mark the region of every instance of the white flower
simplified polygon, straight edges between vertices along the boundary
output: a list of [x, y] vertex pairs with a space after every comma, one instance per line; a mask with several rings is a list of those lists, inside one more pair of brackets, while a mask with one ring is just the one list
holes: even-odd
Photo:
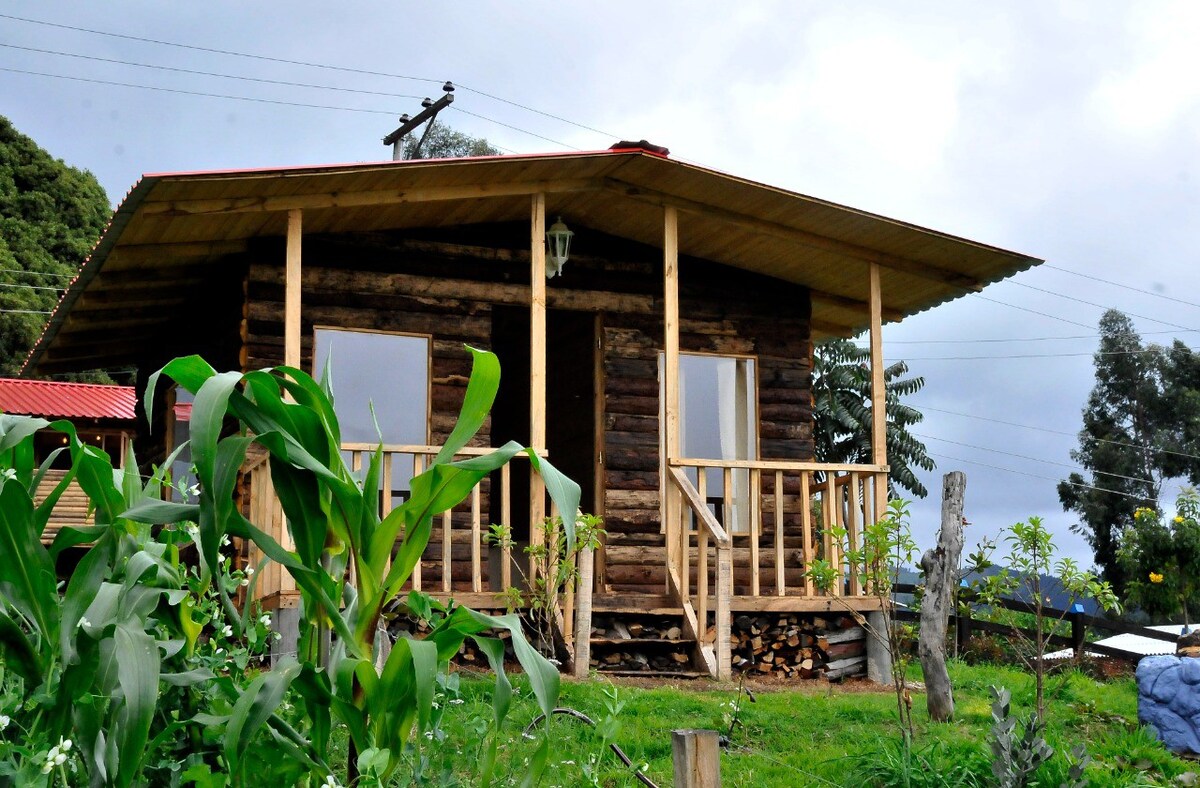
[[247, 576], [252, 576], [255, 572], [255, 568], [252, 566], [247, 566], [244, 571]]
[[217, 648], [214, 653], [214, 655], [220, 655], [224, 653], [224, 649], [222, 648]]
[[452, 705], [462, 705], [464, 702], [464, 700], [460, 698], [455, 698], [448, 701]]
[[227, 624], [223, 627], [222, 631], [222, 635], [227, 638], [233, 636], [233, 630], [232, 626]]
[[71, 749], [73, 745], [72, 740], [68, 739], [60, 739], [59, 749], [62, 751], [67, 751]]
[[220, 544], [222, 546], [227, 546], [231, 544], [230, 539], [227, 535], [222, 537]]
[[272, 617], [268, 614], [263, 614], [259, 619], [259, 623], [266, 627], [270, 627], [272, 623]]
[[322, 784], [323, 788], [342, 788], [340, 785], [332, 775], [327, 775], [323, 783]]
[[248, 586], [250, 581], [249, 578], [243, 578], [240, 582], [240, 586], [244, 587]]
[[85, 617], [80, 617], [77, 627], [91, 627], [91, 622]]
[[16, 469], [11, 468], [7, 468], [3, 471], [2, 475], [5, 480], [15, 480], [17, 475]]
[[10, 717], [4, 714], [0, 714], [0, 731], [5, 730], [9, 725], [11, 721]]

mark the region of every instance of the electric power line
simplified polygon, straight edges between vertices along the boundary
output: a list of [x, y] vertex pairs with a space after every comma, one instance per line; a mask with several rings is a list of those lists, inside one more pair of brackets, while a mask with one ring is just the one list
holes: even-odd
[[0, 287], [19, 289], [42, 290], [58, 291], [66, 289], [66, 285], [61, 287], [51, 286], [43, 286], [13, 283], [0, 283]]
[[1157, 348], [1146, 348], [1146, 349], [1123, 351], [1091, 351], [1059, 353], [1043, 353], [992, 355], [958, 356], [926, 357], [920, 357], [900, 359], [887, 359], [888, 363], [894, 363], [898, 361], [913, 362], [911, 361], [987, 360], [1082, 357], [1136, 355], [1159, 352]]
[[975, 294], [976, 299], [981, 300], [1055, 320], [1087, 329], [1092, 329], [1093, 326], [1075, 321], [1055, 315], [1020, 306], [988, 297], [979, 294]]
[[[1010, 280], [1008, 283], [1021, 287], [1068, 300], [1108, 311], [1115, 308], [1095, 303], [1077, 297], [1016, 281]], [[1191, 330], [1187, 327], [1159, 319], [1121, 310], [1116, 310], [1138, 319], [1147, 320], [1178, 329]]]
[[605, 131], [529, 106], [461, 84], [457, 84], [459, 88], [509, 105], [589, 131], [614, 139], [619, 139], [620, 135]]
[[[1089, 334], [1087, 335], [1076, 335], [1000, 338], [935, 339], [897, 340], [887, 340], [886, 345], [909, 344], [963, 344], [986, 343], [1022, 343], [1048, 341], [1058, 341], [1100, 339], [1111, 335]], [[1157, 331], [1112, 334], [1116, 337], [1134, 337], [1180, 333], [1180, 330], [1163, 330]], [[855, 340], [855, 344], [864, 347], [868, 346], [867, 340]], [[1200, 329], [1184, 329], [1183, 333], [1200, 333]]]
[[1080, 466], [1053, 460], [1049, 460], [993, 448], [985, 447], [967, 443], [914, 432], [909, 433], [914, 436], [926, 440], [932, 440], [981, 451], [1009, 456], [1015, 458], [1067, 468], [1076, 471], [1090, 472], [1100, 475], [1108, 476], [1124, 480], [1148, 484], [1154, 484], [1153, 480], [1102, 471], [1094, 471]]
[[61, 274], [20, 269], [8, 268], [0, 268], [0, 272], [5, 273], [11, 273], [51, 277], [66, 278], [73, 279], [77, 274]]
[[[374, 114], [395, 115], [394, 111], [380, 110], [308, 103], [214, 93], [156, 86], [42, 72], [4, 67], [0, 67], [0, 71], [21, 74], [54, 78], [88, 83], [109, 85], [187, 95], [306, 108], [311, 108]], [[1, 13], [0, 18], [5, 18]]]
[[1060, 482], [1087, 489], [1091, 489], [1137, 500], [1145, 500], [1145, 496], [1138, 496], [1110, 489], [1082, 483], [1072, 482], [1068, 480], [1058, 480], [1051, 477], [973, 460], [968, 460], [939, 453], [929, 452], [930, 456], [953, 462], [970, 464], [1047, 481]]
[[1056, 271], [1118, 287], [1123, 289], [1148, 295], [1188, 306], [1200, 308], [1200, 304], [1144, 289], [1097, 277], [1091, 274], [1086, 274], [1049, 264], [1044, 263], [1041, 267]]
[[12, 309], [0, 308], [0, 313], [13, 314], [51, 314], [52, 310], [38, 310]]
[[563, 147], [578, 151], [582, 149], [577, 147], [518, 127], [462, 108], [452, 104], [449, 108], [465, 114], [495, 124], [502, 126], [551, 143]]
[[[922, 412], [932, 412], [995, 423], [1008, 426], [1051, 434], [1077, 438], [1078, 433], [1059, 430], [1047, 427], [1023, 424], [975, 414], [963, 413], [926, 405], [910, 403], [911, 407]], [[1155, 453], [1166, 454], [1177, 456], [1189, 459], [1200, 460], [1200, 455], [1163, 449], [1151, 448]], [[1143, 447], [1136, 444], [1108, 439], [1094, 438], [1097, 442], [1128, 448], [1142, 449]]]
[[150, 69], [275, 85], [325, 90], [393, 98], [420, 99], [424, 97], [414, 94], [403, 94], [281, 80], [252, 77], [243, 75], [229, 74], [162, 65], [107, 58], [76, 53], [22, 46], [0, 42], [0, 47], [45, 54]]

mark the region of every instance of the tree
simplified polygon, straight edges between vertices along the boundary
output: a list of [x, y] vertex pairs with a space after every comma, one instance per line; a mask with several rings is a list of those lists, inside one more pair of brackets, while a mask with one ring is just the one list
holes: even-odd
[[422, 137], [417, 131], [407, 137], [403, 146], [402, 155], [405, 160], [420, 158], [425, 159], [458, 158], [464, 157], [500, 155], [501, 151], [493, 146], [484, 138], [477, 138], [455, 130], [444, 124], [440, 124], [433, 120], [432, 126], [418, 156], [416, 148]]
[[[818, 461], [833, 463], [870, 463], [872, 458], [871, 435], [871, 375], [869, 365], [870, 351], [844, 339], [833, 339], [817, 345], [814, 352], [813, 403], [815, 453]], [[915, 468], [932, 471], [936, 464], [927, 454], [925, 446], [908, 431], [908, 427], [923, 421], [923, 414], [902, 402], [900, 398], [910, 396], [923, 388], [923, 376], [909, 376], [906, 362], [897, 361], [884, 369], [887, 419], [886, 439], [888, 460], [891, 467], [889, 479], [893, 495], [898, 485], [917, 497], [925, 497], [929, 492], [916, 476]]]
[[1095, 356], [1095, 383], [1084, 410], [1078, 449], [1072, 451], [1071, 458], [1090, 471], [1090, 480], [1075, 472], [1057, 486], [1064, 511], [1075, 511], [1081, 520], [1071, 528], [1086, 537], [1105, 578], [1123, 595], [1128, 579], [1117, 554], [1122, 531], [1135, 525], [1135, 513], [1140, 507], [1159, 511], [1159, 497], [1165, 480], [1186, 477], [1192, 484], [1200, 483], [1200, 460], [1195, 459], [1200, 424], [1200, 358], [1178, 340], [1169, 350], [1155, 345], [1143, 345], [1128, 316], [1111, 309], [1101, 318], [1099, 348]]
[[1144, 508], [1136, 510], [1133, 525], [1122, 534], [1122, 544], [1118, 555], [1128, 580], [1128, 599], [1155, 618], [1171, 618], [1182, 613], [1184, 625], [1190, 623], [1190, 612], [1200, 609], [1200, 498], [1194, 489], [1185, 489], [1176, 502], [1174, 517], [1164, 517], [1152, 509]]
[[59, 297], [96, 242], [111, 213], [106, 194], [93, 174], [67, 166], [16, 130], [6, 118], [0, 116], [0, 375], [14, 375], [41, 334], [48, 312], [57, 304]]

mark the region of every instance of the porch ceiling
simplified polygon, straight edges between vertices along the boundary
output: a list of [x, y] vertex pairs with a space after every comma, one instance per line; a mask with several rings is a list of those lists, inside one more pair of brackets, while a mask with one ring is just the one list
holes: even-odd
[[662, 245], [662, 205], [679, 208], [679, 252], [808, 286], [813, 292], [814, 335], [851, 335], [867, 328], [867, 273], [869, 261], [881, 264], [884, 319], [899, 320], [1040, 263], [1033, 258], [638, 150], [145, 175], [126, 196], [92, 255], [56, 309], [24, 368], [43, 370], [127, 363], [140, 338], [163, 327], [194, 284], [222, 274], [215, 261], [244, 247], [251, 238], [285, 235], [287, 209], [304, 209], [304, 233], [336, 233], [529, 220], [531, 192], [546, 192], [548, 213], [647, 245]]

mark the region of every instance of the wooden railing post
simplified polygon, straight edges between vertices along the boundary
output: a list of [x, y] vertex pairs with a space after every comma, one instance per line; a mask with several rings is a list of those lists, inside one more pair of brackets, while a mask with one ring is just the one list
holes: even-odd
[[590, 643], [592, 624], [592, 590], [594, 578], [594, 550], [590, 547], [586, 547], [578, 553], [578, 567], [575, 626], [574, 677], [582, 679], [588, 676], [590, 668]]
[[717, 559], [715, 650], [716, 654], [718, 679], [726, 681], [731, 680], [732, 668], [731, 615], [733, 584], [733, 567], [731, 542], [722, 546], [718, 544]]
[[721, 785], [720, 770], [720, 749], [718, 732], [711, 730], [674, 730], [672, 734], [672, 749], [674, 773], [674, 788], [717, 788]]

